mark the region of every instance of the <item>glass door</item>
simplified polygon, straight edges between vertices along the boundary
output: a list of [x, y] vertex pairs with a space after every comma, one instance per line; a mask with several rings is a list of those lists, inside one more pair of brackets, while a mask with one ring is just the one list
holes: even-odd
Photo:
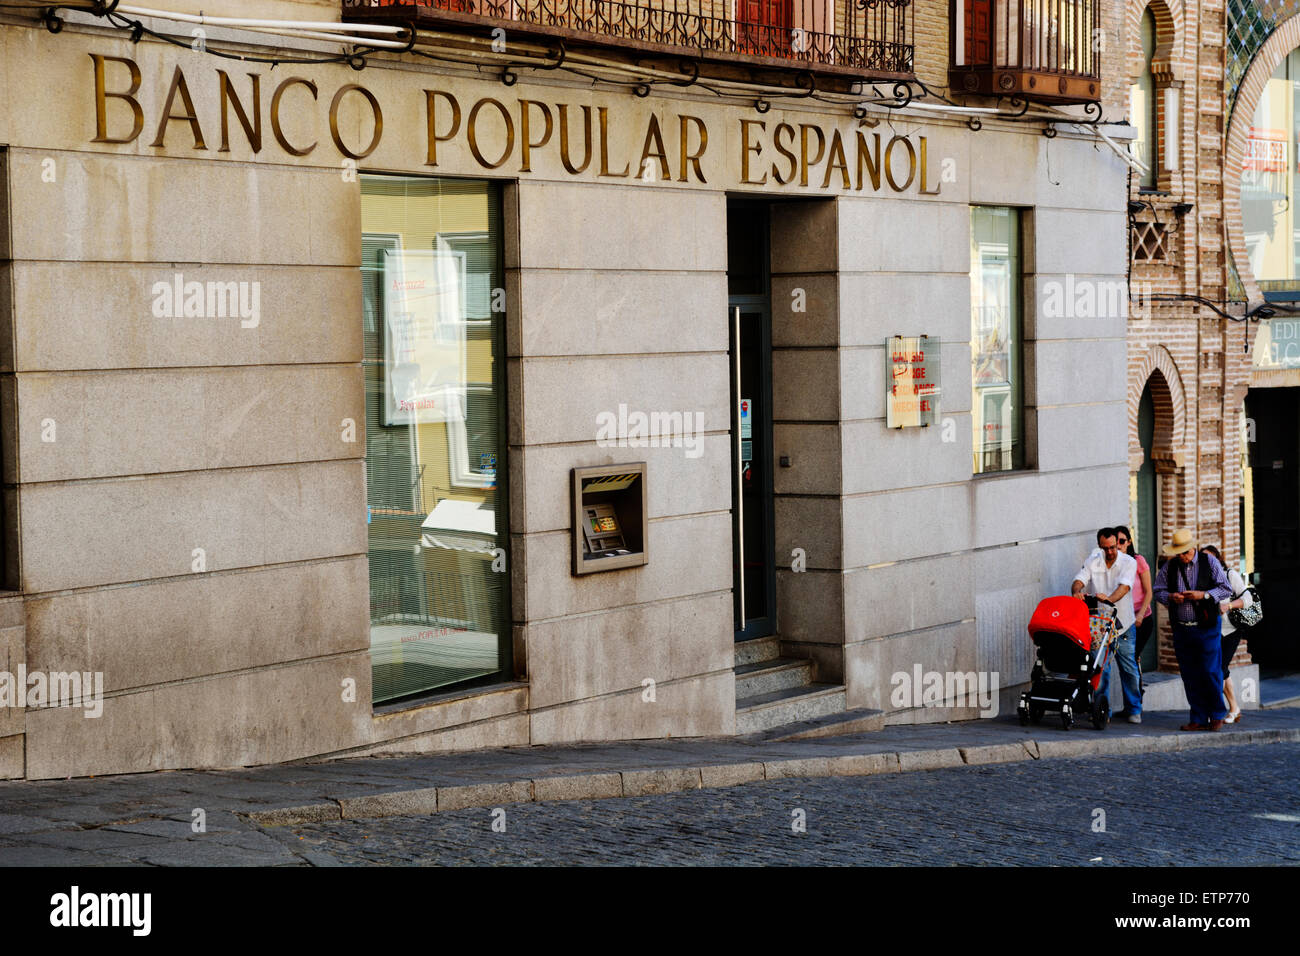
[[770, 345], [770, 317], [766, 304], [739, 298], [731, 306], [731, 365], [734, 561], [736, 641], [766, 636], [775, 632], [775, 590]]

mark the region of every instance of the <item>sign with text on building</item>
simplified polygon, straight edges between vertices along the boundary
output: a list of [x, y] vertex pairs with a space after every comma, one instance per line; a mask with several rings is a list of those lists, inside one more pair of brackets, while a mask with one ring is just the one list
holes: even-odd
[[384, 350], [384, 425], [420, 424], [461, 420], [464, 415], [462, 398], [467, 360], [465, 309], [464, 252], [384, 249], [381, 274], [385, 309]]
[[399, 69], [373, 69], [360, 76], [345, 64], [296, 64], [291, 72], [260, 65], [231, 76], [215, 58], [185, 58], [183, 63], [147, 44], [128, 47], [64, 35], [56, 62], [41, 65], [39, 92], [16, 88], [11, 99], [36, 101], [50, 89], [79, 84], [83, 94], [56, 129], [76, 130], [78, 149], [87, 141], [112, 151], [209, 159], [328, 166], [354, 175], [360, 161], [366, 168], [444, 175], [484, 175], [631, 185], [887, 196], [939, 197], [944, 183], [956, 182], [954, 154], [966, 133], [915, 124], [900, 132], [877, 117], [780, 108], [766, 115], [752, 115], [734, 104], [648, 97], [529, 82], [506, 95], [499, 82]]
[[1253, 367], [1260, 370], [1271, 369], [1291, 369], [1300, 368], [1300, 320], [1290, 319], [1268, 318], [1260, 321], [1253, 352]]
[[887, 428], [933, 425], [937, 420], [941, 387], [939, 341], [930, 342], [928, 335], [912, 336], [892, 336], [886, 339], [886, 408]]

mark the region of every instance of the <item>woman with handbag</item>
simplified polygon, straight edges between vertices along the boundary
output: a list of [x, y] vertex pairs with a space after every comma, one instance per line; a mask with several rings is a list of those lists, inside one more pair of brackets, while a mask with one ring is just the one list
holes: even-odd
[[1202, 550], [1211, 554], [1224, 565], [1232, 591], [1232, 597], [1220, 605], [1223, 612], [1221, 639], [1221, 655], [1223, 678], [1223, 690], [1229, 713], [1224, 719], [1224, 723], [1240, 723], [1241, 713], [1234, 693], [1229, 671], [1229, 666], [1242, 638], [1242, 634], [1233, 620], [1232, 609], [1245, 609], [1254, 603], [1251, 591], [1236, 568], [1227, 566], [1217, 548], [1212, 545], [1205, 545]]

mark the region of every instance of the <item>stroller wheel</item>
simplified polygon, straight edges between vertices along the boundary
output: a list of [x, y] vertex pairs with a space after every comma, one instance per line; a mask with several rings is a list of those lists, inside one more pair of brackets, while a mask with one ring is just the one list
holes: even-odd
[[1108, 725], [1110, 717], [1110, 706], [1108, 700], [1099, 695], [1094, 698], [1091, 713], [1091, 720], [1095, 729], [1099, 730], [1105, 730]]
[[1067, 731], [1071, 729], [1074, 722], [1074, 718], [1072, 713], [1068, 711], [1063, 711], [1060, 716], [1061, 719], [1062, 729]]

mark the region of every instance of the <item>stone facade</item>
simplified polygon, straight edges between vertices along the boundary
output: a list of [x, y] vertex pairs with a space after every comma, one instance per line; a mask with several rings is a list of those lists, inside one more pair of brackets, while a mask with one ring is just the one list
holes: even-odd
[[[0, 597], [0, 665], [104, 673], [104, 716], [87, 720], [75, 706], [0, 712], [0, 776], [46, 777], [263, 763], [329, 754], [425, 751], [640, 737], [727, 735], [736, 732], [727, 313], [727, 199], [737, 193], [776, 200], [772, 207], [771, 280], [774, 451], [792, 462], [774, 473], [779, 636], [791, 653], [814, 660], [819, 680], [843, 683], [850, 706], [884, 708], [892, 721], [953, 720], [969, 711], [893, 708], [890, 675], [911, 670], [999, 671], [1004, 687], [1027, 678], [1031, 655], [1023, 626], [1039, 598], [1062, 591], [1099, 526], [1123, 510], [1131, 464], [1121, 443], [1127, 396], [1123, 318], [1082, 325], [1044, 312], [1045, 288], [1078, 275], [1107, 284], [1124, 278], [1124, 163], [1084, 132], [988, 119], [977, 133], [958, 115], [912, 113], [857, 120], [845, 106], [777, 97], [771, 110], [661, 85], [647, 98], [563, 73], [528, 72], [513, 89], [466, 66], [380, 55], [359, 73], [344, 64], [238, 66], [74, 16], [57, 36], [21, 16], [0, 17], [0, 197], [0, 383], [7, 595]], [[515, 680], [397, 708], [371, 708], [364, 447], [342, 424], [363, 420], [359, 169], [410, 174], [493, 177], [503, 180], [511, 599]], [[1003, 205], [1022, 209], [1026, 470], [972, 478], [970, 205]], [[583, 578], [571, 574], [570, 468], [645, 458], [650, 476], [647, 565]], [[499, 123], [430, 151], [427, 89], [518, 115], [521, 99], [608, 110], [610, 152], [581, 175], [565, 174], [554, 143], [521, 164], [521, 140]], [[747, 136], [769, 136], [780, 122], [852, 144], [877, 137], [920, 159], [903, 186], [822, 160], [784, 186], [773, 173], [771, 141], [751, 153]], [[944, 421], [937, 428], [885, 428], [885, 338], [924, 332], [941, 340]], [[264, 291], [258, 324], [157, 317], [147, 290], [178, 272], [195, 279], [256, 281]], [[593, 440], [596, 414], [618, 406], [699, 411], [707, 425], [698, 459], [671, 448], [609, 450]], [[220, 101], [222, 69], [247, 102], [257, 73], [264, 111], [276, 85], [302, 77], [282, 126], [266, 123], [258, 148]], [[132, 105], [112, 98], [98, 138], [94, 77], [97, 62], [120, 93], [138, 68], [142, 134], [131, 139]], [[653, 117], [667, 139], [667, 177], [628, 176]], [[233, 2], [222, 14], [338, 17], [333, 5]], [[707, 159], [696, 173], [676, 149], [691, 116], [710, 132]], [[917, 68], [940, 81], [947, 54], [927, 37]], [[381, 137], [360, 96], [342, 94], [361, 84], [384, 109]], [[350, 167], [346, 153], [374, 137], [376, 148]], [[180, 72], [189, 95], [163, 105]], [[807, 554], [806, 571], [785, 570], [795, 548]]]

